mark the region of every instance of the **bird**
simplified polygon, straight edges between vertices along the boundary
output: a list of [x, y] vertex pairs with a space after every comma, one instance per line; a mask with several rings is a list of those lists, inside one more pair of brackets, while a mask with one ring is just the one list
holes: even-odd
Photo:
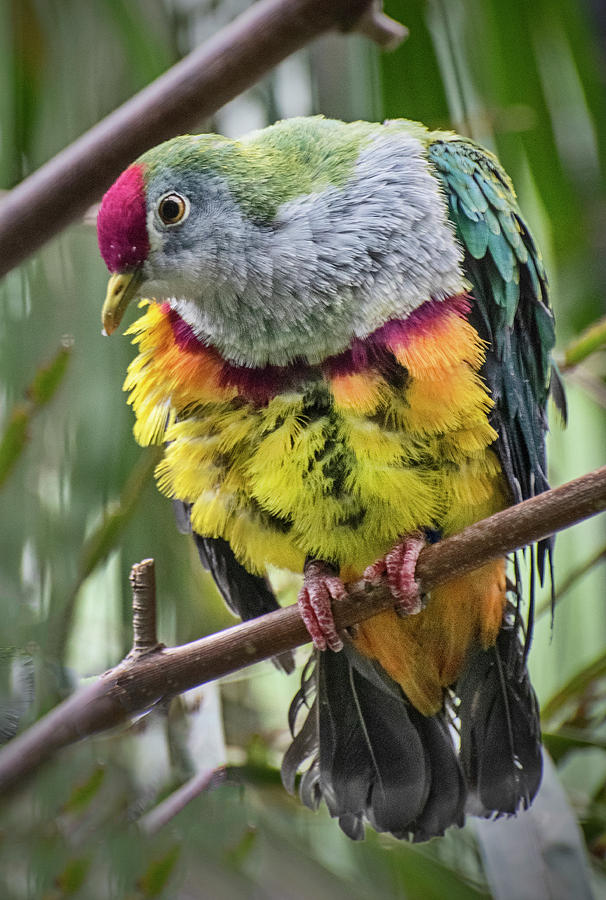
[[[535, 582], [553, 568], [551, 539], [529, 549], [531, 584], [525, 600], [520, 560], [497, 559], [422, 594], [415, 578], [416, 561], [422, 549], [513, 503], [547, 490], [545, 442], [549, 393], [563, 409], [563, 391], [551, 359], [554, 325], [543, 261], [519, 207], [512, 183], [494, 155], [468, 138], [403, 119], [350, 123], [314, 116], [286, 119], [235, 140], [215, 134], [179, 135], [149, 150], [126, 169], [103, 197], [98, 216], [98, 242], [110, 276], [101, 318], [106, 335], [116, 331], [130, 302], [138, 298], [143, 313], [127, 330], [137, 347], [124, 384], [135, 414], [134, 435], [139, 444], [165, 448], [155, 473], [158, 489], [175, 503], [181, 528], [192, 533], [202, 560], [231, 609], [247, 620], [279, 607], [266, 574], [272, 565], [304, 576], [297, 602], [314, 647], [288, 714], [292, 740], [282, 763], [283, 784], [313, 810], [323, 801], [346, 835], [359, 841], [368, 826], [407, 841], [426, 841], [464, 823], [467, 814], [496, 818], [528, 809], [540, 785], [542, 767], [539, 707], [527, 670]], [[388, 584], [394, 606], [346, 631], [337, 630], [332, 609], [351, 583]]]

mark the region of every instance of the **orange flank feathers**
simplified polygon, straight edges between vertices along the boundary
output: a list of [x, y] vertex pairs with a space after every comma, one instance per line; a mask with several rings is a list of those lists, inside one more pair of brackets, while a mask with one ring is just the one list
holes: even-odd
[[466, 363], [477, 370], [483, 361], [484, 355], [483, 343], [470, 323], [457, 310], [447, 309], [442, 316], [433, 318], [413, 340], [395, 344], [392, 348], [397, 359], [408, 371], [412, 377], [434, 377], [440, 372], [445, 373], [454, 366]]
[[141, 445], [164, 442], [167, 428], [174, 423], [176, 415], [188, 406], [221, 399], [226, 400], [235, 396], [235, 390], [219, 386], [219, 378], [222, 362], [214, 350], [200, 346], [196, 353], [178, 346], [170, 319], [170, 310], [167, 304], [161, 305], [144, 300], [140, 306], [147, 306], [146, 312], [125, 333], [135, 335], [132, 342], [139, 345], [139, 354], [129, 366], [123, 389], [130, 391], [129, 401], [135, 410], [137, 419], [134, 430], [136, 438]]
[[384, 380], [381, 376], [373, 372], [365, 372], [336, 375], [331, 379], [331, 390], [336, 406], [344, 410], [356, 412], [360, 414], [371, 415], [375, 412], [382, 398], [384, 398], [388, 390]]
[[471, 573], [448, 582], [435, 589], [427, 599], [427, 606], [419, 615], [401, 618], [391, 609], [359, 625], [354, 642], [357, 649], [365, 655], [378, 661], [393, 679], [398, 682], [413, 705], [424, 715], [433, 715], [442, 707], [444, 688], [454, 683], [460, 674], [469, 651], [475, 647], [486, 648], [494, 644], [502, 622], [506, 598], [505, 560], [496, 560]]

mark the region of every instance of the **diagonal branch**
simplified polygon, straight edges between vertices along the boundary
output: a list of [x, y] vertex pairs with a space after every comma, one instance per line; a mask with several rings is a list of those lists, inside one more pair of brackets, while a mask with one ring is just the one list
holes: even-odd
[[[92, 685], [79, 691], [6, 746], [0, 754], [0, 792], [15, 784], [61, 748], [91, 734], [127, 722], [133, 714], [142, 712], [179, 693], [305, 643], [310, 639], [295, 604], [194, 642], [174, 648], [156, 648], [147, 653], [132, 654]], [[606, 470], [605, 466], [562, 486], [506, 509], [465, 529], [460, 533], [425, 548], [419, 556], [416, 572], [422, 591], [427, 593], [437, 585], [592, 516], [606, 509]], [[348, 597], [334, 607], [336, 625], [342, 630], [394, 604], [387, 587], [379, 585], [369, 590], [363, 581], [350, 586]]]
[[157, 832], [181, 811], [196, 797], [219, 785], [226, 780], [226, 767], [222, 766], [216, 769], [206, 770], [196, 774], [143, 816], [138, 823], [139, 827], [147, 834], [153, 834]]
[[67, 225], [82, 215], [109, 187], [122, 170], [145, 150], [192, 127], [257, 81], [280, 62], [325, 32], [337, 29], [343, 31], [358, 30], [389, 50], [406, 37], [406, 29], [380, 11], [380, 5], [371, 0], [259, 0], [235, 20], [112, 113], [12, 190], [0, 203], [0, 277]]

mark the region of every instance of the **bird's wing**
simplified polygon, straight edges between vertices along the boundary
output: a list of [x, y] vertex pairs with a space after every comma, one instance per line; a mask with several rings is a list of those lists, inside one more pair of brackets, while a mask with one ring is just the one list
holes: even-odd
[[[434, 141], [429, 147], [429, 159], [442, 183], [450, 217], [465, 253], [464, 269], [471, 284], [472, 305], [471, 322], [486, 342], [486, 359], [482, 373], [495, 403], [490, 418], [498, 434], [495, 447], [514, 502], [522, 501], [548, 489], [545, 452], [546, 404], [550, 390], [565, 419], [564, 394], [556, 371], [552, 368], [551, 353], [556, 338], [543, 261], [518, 207], [513, 186], [495, 158], [466, 139], [448, 138]], [[526, 659], [532, 633], [536, 565], [541, 581], [548, 561], [551, 575], [552, 539], [547, 539], [530, 549], [530, 575], [528, 614], [525, 635], [519, 608], [522, 592], [518, 559], [514, 555], [514, 570], [518, 603], [514, 612], [507, 612], [496, 646], [480, 650], [470, 661], [455, 689], [460, 698], [461, 760], [470, 792], [481, 814], [512, 811], [531, 802], [541, 778], [540, 730], [536, 700], [527, 676]]]
[[[564, 394], [557, 374], [552, 368], [551, 353], [555, 340], [554, 321], [548, 298], [547, 281], [541, 255], [519, 210], [512, 184], [494, 157], [465, 139], [434, 140], [429, 147], [429, 158], [442, 183], [448, 204], [450, 218], [465, 252], [465, 270], [472, 287], [472, 321], [482, 338], [487, 341], [486, 360], [482, 374], [488, 384], [495, 404], [491, 421], [498, 433], [496, 448], [515, 503], [548, 489], [545, 452], [546, 403], [550, 388], [555, 401], [565, 418]], [[546, 557], [551, 557], [550, 540], [538, 544], [537, 562], [539, 575], [543, 578]]]
[[[225, 539], [204, 537], [191, 530], [189, 506], [181, 501], [173, 501], [178, 528], [184, 533], [192, 533], [202, 565], [211, 575], [218, 589], [229, 608], [244, 621], [281, 608], [267, 579], [251, 573], [237, 560], [229, 543]], [[289, 651], [275, 658], [275, 664], [289, 674], [294, 668], [294, 657]]]

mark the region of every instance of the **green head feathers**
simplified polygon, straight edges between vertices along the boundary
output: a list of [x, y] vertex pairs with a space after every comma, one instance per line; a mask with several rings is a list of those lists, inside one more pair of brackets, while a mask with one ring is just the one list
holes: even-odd
[[215, 135], [185, 135], [170, 140], [145, 153], [137, 162], [143, 165], [147, 181], [168, 167], [176, 173], [205, 172], [223, 179], [238, 202], [244, 214], [259, 222], [267, 222], [273, 219], [280, 205], [299, 196], [322, 190], [330, 185], [343, 186], [351, 176], [360, 151], [376, 134], [377, 126], [363, 121], [349, 124], [317, 117], [290, 119], [251, 133], [238, 141]]

